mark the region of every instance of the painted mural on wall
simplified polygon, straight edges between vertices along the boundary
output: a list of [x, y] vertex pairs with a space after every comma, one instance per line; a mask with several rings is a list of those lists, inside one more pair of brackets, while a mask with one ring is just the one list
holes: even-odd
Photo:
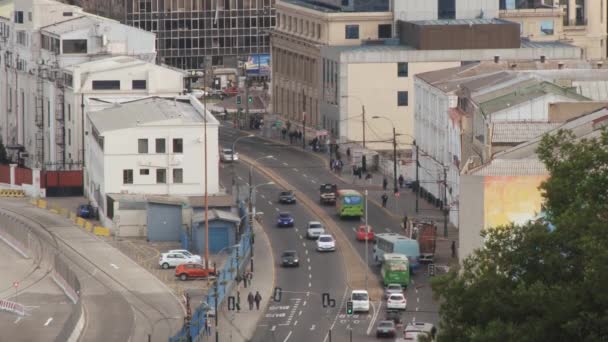
[[539, 187], [542, 182], [549, 177], [544, 175], [542, 176], [487, 176], [484, 180], [484, 213], [485, 223], [484, 228], [489, 228], [508, 224], [512, 222], [516, 224], [523, 224], [537, 216], [541, 209], [541, 205], [543, 201]]

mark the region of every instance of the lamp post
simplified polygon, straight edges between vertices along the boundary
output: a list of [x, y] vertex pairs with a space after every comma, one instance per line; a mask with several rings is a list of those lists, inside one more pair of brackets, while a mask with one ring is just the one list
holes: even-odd
[[[235, 180], [236, 175], [234, 163], [235, 163], [234, 157], [236, 156], [236, 144], [239, 140], [247, 138], [250, 138], [256, 136], [253, 134], [248, 134], [250, 135], [241, 136], [235, 139], [232, 144], [232, 152], [233, 158], [231, 167], [232, 173], [232, 186], [234, 187], [236, 184], [236, 178]], [[236, 189], [237, 192], [236, 197], [236, 201], [238, 204], [239, 198], [239, 188], [237, 184]]]
[[391, 119], [388, 118], [383, 116], [373, 116], [372, 119], [384, 119], [390, 122], [392, 126], [393, 130], [393, 168], [394, 176], [393, 174], [394, 186], [394, 193], [395, 195], [399, 193], [399, 189], [397, 185], [397, 160], [396, 155], [397, 141], [396, 139], [397, 135], [395, 126]]
[[366, 132], [365, 125], [366, 127], [365, 114], [365, 107], [363, 103], [359, 97], [352, 95], [342, 95], [341, 98], [347, 98], [351, 97], [359, 101], [361, 105], [362, 117], [362, 143], [364, 149], [366, 146]]
[[[250, 213], [253, 212], [253, 193], [256, 187], [258, 186], [274, 184], [274, 182], [270, 182], [262, 184], [255, 186], [253, 186], [253, 180], [252, 176], [253, 172], [253, 164], [258, 161], [264, 159], [271, 159], [275, 158], [271, 155], [267, 155], [269, 156], [265, 156], [255, 159], [254, 162], [250, 164], [249, 173], [249, 201], [248, 208]], [[253, 224], [253, 216], [251, 216], [250, 219], [249, 223], [251, 228]]]
[[366, 229], [365, 244], [365, 259], [366, 263], [365, 274], [365, 285], [366, 291], [368, 288], [368, 272], [369, 266], [368, 253], [369, 255], [368, 248], [369, 227], [368, 222], [368, 191], [366, 188], [365, 193], [365, 225]]

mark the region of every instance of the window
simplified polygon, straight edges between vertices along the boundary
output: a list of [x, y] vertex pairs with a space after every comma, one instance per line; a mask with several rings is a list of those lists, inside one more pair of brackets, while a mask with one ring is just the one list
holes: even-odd
[[92, 81], [92, 86], [93, 90], [120, 90], [120, 81], [118, 80], [99, 80], [95, 81], [96, 80]]
[[140, 175], [148, 175], [150, 174], [149, 169], [140, 169], [139, 172]]
[[166, 152], [166, 148], [165, 139], [163, 138], [157, 138], [155, 142], [156, 146], [156, 153], [164, 153]]
[[398, 106], [408, 106], [408, 92], [406, 91], [399, 91], [398, 94]]
[[540, 31], [541, 35], [553, 35], [554, 33], [554, 24], [552, 20], [547, 20], [545, 21], [541, 21], [540, 26]]
[[17, 23], [22, 24], [24, 20], [24, 16], [23, 11], [15, 11], [14, 19], [16, 24]]
[[166, 169], [156, 169], [156, 181], [158, 184], [162, 184], [166, 183]]
[[383, 39], [391, 38], [392, 36], [392, 25], [390, 24], [379, 24], [378, 27], [378, 38]]
[[175, 168], [177, 169], [173, 169], [173, 183], [179, 183], [179, 184], [183, 183], [183, 169], [179, 168]]
[[17, 37], [16, 35], [17, 43], [24, 46], [27, 46], [27, 35], [25, 31], [17, 31]]
[[33, 18], [32, 20], [33, 16], [32, 18], [32, 12], [28, 12], [28, 18], [29, 22], [32, 22]]
[[175, 139], [173, 139], [173, 153], [183, 153], [183, 139], [179, 138]]
[[439, 0], [438, 3], [438, 19], [455, 19], [456, 15], [456, 13], [455, 0]]
[[69, 17], [73, 16], [73, 12], [64, 12], [61, 14], [65, 17]]
[[341, 2], [342, 6], [349, 6], [349, 0], [342, 0]]
[[71, 106], [69, 103], [67, 106], [68, 121], [71, 121]]
[[87, 52], [87, 40], [85, 39], [79, 39], [77, 40], [64, 40], [62, 41], [63, 51], [64, 54], [86, 54]]
[[146, 80], [133, 80], [132, 83], [132, 89], [136, 90], [136, 89], [140, 90], [144, 90], [147, 89], [147, 84]]
[[406, 62], [402, 62], [398, 63], [398, 77], [408, 77], [408, 63]]
[[123, 170], [123, 184], [133, 184], [133, 170], [131, 169], [127, 169]]
[[138, 153], [143, 154], [144, 154], [148, 153], [148, 139], [138, 139]]
[[348, 39], [359, 39], [359, 25], [346, 25], [345, 28], [345, 38]]

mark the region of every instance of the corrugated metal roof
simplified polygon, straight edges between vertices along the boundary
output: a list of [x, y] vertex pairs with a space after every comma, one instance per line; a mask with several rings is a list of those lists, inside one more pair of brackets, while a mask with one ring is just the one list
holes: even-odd
[[519, 122], [515, 123], [509, 122], [504, 123], [494, 123], [492, 131], [492, 143], [519, 143], [528, 141], [537, 137], [551, 130], [561, 126], [561, 123], [530, 122]]
[[515, 176], [538, 175], [547, 175], [548, 172], [544, 164], [538, 158], [531, 158], [527, 159], [519, 159], [515, 160], [505, 159], [496, 159], [470, 172], [469, 174], [479, 176]]
[[[215, 220], [219, 220], [231, 222], [238, 223], [240, 222], [240, 218], [235, 214], [231, 212], [222, 210], [213, 209], [209, 211], [208, 220], [212, 221]], [[192, 215], [192, 222], [204, 222], [204, 212], [200, 213], [196, 213]]]

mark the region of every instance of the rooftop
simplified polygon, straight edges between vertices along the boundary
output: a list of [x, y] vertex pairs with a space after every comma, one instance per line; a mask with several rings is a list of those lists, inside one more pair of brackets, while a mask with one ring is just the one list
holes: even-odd
[[409, 21], [407, 22], [422, 26], [433, 25], [439, 26], [442, 25], [472, 25], [495, 24], [507, 24], [512, 25], [512, 22], [494, 18], [488, 19], [478, 18], [480, 19], [454, 19], [432, 20], [425, 20]]
[[[130, 56], [115, 56], [112, 57], [94, 60], [68, 66], [64, 69], [73, 73], [75, 72], [86, 73], [92, 73], [118, 69], [131, 67], [149, 65], [149, 66], [161, 68], [161, 66]], [[172, 69], [181, 73], [185, 75], [185, 71], [181, 70]]]
[[80, 16], [49, 25], [41, 28], [41, 31], [59, 36], [63, 34], [81, 30], [93, 28], [95, 24], [103, 23], [104, 21], [118, 23], [118, 21], [113, 20], [90, 15], [82, 15]]
[[281, 0], [281, 2], [299, 6], [320, 12], [327, 13], [342, 13], [365, 12], [389, 12], [389, 3], [385, 0], [364, 1], [352, 0], [352, 6], [349, 8], [343, 8], [326, 3], [321, 0], [313, 1], [315, 0]]
[[492, 143], [519, 143], [526, 142], [539, 136], [560, 126], [562, 123], [531, 122], [501, 122], [492, 124]]
[[[148, 97], [127, 102], [119, 103], [114, 103], [108, 108], [93, 112], [89, 112], [88, 116], [93, 125], [101, 133], [117, 130], [149, 125], [185, 125], [200, 124], [204, 122], [202, 106], [199, 101], [191, 97], [166, 98], [156, 97]], [[211, 123], [218, 124], [217, 120], [207, 111], [206, 117]]]

